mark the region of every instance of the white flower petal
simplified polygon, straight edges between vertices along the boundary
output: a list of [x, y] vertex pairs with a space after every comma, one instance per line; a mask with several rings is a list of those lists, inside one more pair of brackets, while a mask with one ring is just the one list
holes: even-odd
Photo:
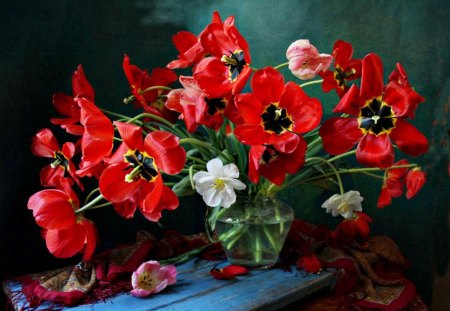
[[223, 177], [223, 172], [222, 167], [223, 169], [223, 164], [221, 160], [218, 158], [214, 158], [207, 163], [207, 169], [210, 174], [216, 177]]
[[359, 191], [355, 191], [351, 190], [341, 195], [335, 194], [328, 199], [322, 204], [322, 208], [326, 208], [326, 212], [331, 214], [335, 217], [339, 215], [347, 219], [352, 217], [354, 211], [362, 211], [362, 207], [361, 203], [364, 199], [360, 195]]
[[200, 178], [199, 178], [197, 182], [200, 183], [210, 183], [214, 184], [214, 183], [217, 178], [218, 177], [213, 176], [208, 174], [208, 175], [203, 176]]
[[341, 214], [343, 218], [348, 219], [352, 217], [353, 213], [354, 212], [350, 209], [345, 213]]
[[208, 182], [206, 183], [196, 183], [195, 186], [197, 192], [201, 195], [203, 195], [204, 192], [210, 189], [213, 189], [214, 187], [214, 182]]
[[208, 172], [204, 171], [200, 171], [198, 172], [193, 175], [193, 179], [196, 183], [200, 181], [203, 178], [210, 176], [210, 174]]
[[230, 192], [227, 193], [227, 194], [223, 196], [222, 205], [224, 208], [228, 208], [233, 204], [236, 202], [236, 195], [234, 191]]
[[244, 190], [246, 187], [246, 185], [242, 182], [240, 180], [234, 179], [225, 178], [221, 179], [224, 180], [226, 184], [231, 186], [233, 188], [237, 190]]
[[239, 178], [239, 170], [235, 163], [231, 163], [226, 165], [223, 168], [223, 177], [226, 178]]
[[220, 192], [213, 188], [211, 188], [204, 192], [203, 197], [204, 202], [209, 206], [214, 207], [219, 205], [222, 199], [220, 193]]

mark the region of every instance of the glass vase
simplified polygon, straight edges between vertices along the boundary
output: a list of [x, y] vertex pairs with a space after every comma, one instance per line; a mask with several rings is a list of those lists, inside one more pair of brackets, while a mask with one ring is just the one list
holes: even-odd
[[269, 197], [261, 197], [259, 198], [240, 198], [231, 206], [227, 209], [223, 208], [217, 214], [215, 226], [216, 237], [220, 242], [230, 263], [255, 268], [267, 268], [272, 266], [277, 262], [278, 257], [291, 225], [294, 215], [293, 209], [283, 202], [275, 198]]

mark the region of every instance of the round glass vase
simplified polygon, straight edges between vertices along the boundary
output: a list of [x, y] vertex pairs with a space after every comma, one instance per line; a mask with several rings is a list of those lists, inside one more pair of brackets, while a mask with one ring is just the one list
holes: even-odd
[[227, 209], [223, 208], [218, 212], [215, 225], [215, 233], [223, 248], [227, 258], [230, 263], [255, 268], [268, 268], [272, 266], [276, 263], [294, 217], [294, 212], [292, 208], [283, 202], [273, 197], [262, 197], [258, 198], [238, 198], [236, 202]]

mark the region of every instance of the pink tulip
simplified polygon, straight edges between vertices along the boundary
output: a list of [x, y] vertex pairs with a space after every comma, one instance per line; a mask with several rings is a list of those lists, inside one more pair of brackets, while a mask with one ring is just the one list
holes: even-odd
[[294, 76], [298, 77], [299, 79], [306, 80], [314, 78], [319, 72], [327, 70], [331, 64], [333, 60], [333, 56], [326, 54], [319, 54], [317, 48], [311, 44], [310, 44], [309, 40], [303, 39], [302, 40], [298, 40], [292, 43], [287, 50], [286, 55], [289, 62], [289, 68]]
[[176, 269], [174, 265], [167, 265], [162, 267], [158, 261], [148, 261], [141, 264], [139, 268], [132, 274], [132, 285], [133, 289], [130, 293], [134, 296], [139, 297], [145, 297], [154, 294], [158, 293], [168, 286], [176, 282], [176, 277], [177, 273]]

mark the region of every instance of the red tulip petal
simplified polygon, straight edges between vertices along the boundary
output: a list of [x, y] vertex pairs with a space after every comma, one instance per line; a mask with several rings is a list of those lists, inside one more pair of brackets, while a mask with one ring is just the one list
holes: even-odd
[[169, 174], [177, 174], [183, 169], [186, 159], [186, 152], [179, 144], [179, 138], [171, 133], [162, 131], [154, 131], [147, 135], [144, 142], [144, 149], [148, 152], [150, 156], [154, 157], [156, 164], [158, 168]]
[[54, 168], [52, 168], [50, 164], [46, 166], [41, 169], [40, 174], [40, 182], [43, 187], [51, 187], [55, 186], [55, 178], [59, 178], [64, 177], [65, 171], [64, 173], [64, 169], [62, 166], [58, 166]]
[[249, 180], [255, 184], [259, 182], [259, 172], [258, 174], [259, 168], [261, 163], [260, 162], [262, 156], [266, 148], [265, 146], [261, 145], [254, 145], [250, 147], [250, 148], [248, 156], [248, 174]]
[[335, 117], [329, 119], [324, 122], [319, 131], [321, 137], [325, 151], [332, 155], [341, 154], [349, 150], [360, 140], [363, 135], [362, 131], [358, 127], [358, 121], [353, 118], [349, 118]]
[[117, 203], [122, 202], [126, 200], [136, 192], [140, 188], [141, 178], [137, 181], [132, 182], [128, 182], [125, 180], [125, 176], [132, 171], [128, 163], [121, 162], [110, 165], [106, 168], [101, 175], [99, 181], [99, 186], [101, 194], [109, 201], [113, 203]]
[[369, 100], [375, 97], [378, 97], [382, 95], [384, 86], [383, 75], [383, 65], [380, 57], [375, 54], [371, 53], [364, 57], [362, 64], [361, 89], [361, 97], [365, 100]]
[[321, 271], [322, 267], [320, 262], [317, 256], [313, 254], [309, 255], [305, 255], [300, 258], [297, 262], [297, 267], [304, 270], [305, 272], [312, 273], [317, 273]]
[[65, 142], [67, 143], [64, 143], [61, 151], [68, 159], [72, 159], [75, 153], [76, 148], [74, 143], [69, 142]]
[[83, 227], [85, 234], [86, 237], [85, 242], [85, 247], [83, 253], [83, 260], [88, 261], [92, 256], [94, 252], [99, 238], [98, 237], [98, 233], [96, 228], [93, 222], [89, 221], [91, 220], [84, 219], [81, 223]]
[[256, 96], [263, 106], [267, 106], [271, 103], [275, 103], [280, 101], [284, 88], [284, 80], [283, 76], [279, 71], [274, 69], [271, 67], [266, 67], [266, 68], [256, 71], [253, 76], [251, 82], [251, 87], [255, 96]]
[[177, 50], [181, 53], [183, 53], [190, 49], [193, 45], [197, 43], [199, 39], [198, 40], [197, 36], [190, 32], [186, 31], [179, 31], [178, 33], [172, 36], [172, 41], [174, 44]]
[[346, 68], [349, 61], [353, 56], [353, 48], [351, 44], [345, 41], [341, 40], [338, 40], [334, 43], [333, 48], [333, 55], [335, 59], [335, 67], [340, 66], [338, 67], [345, 68]]
[[127, 145], [129, 149], [134, 150], [141, 150], [143, 149], [143, 145], [142, 130], [140, 127], [133, 124], [126, 123], [115, 121], [114, 124], [123, 140], [123, 142]]
[[146, 192], [146, 196], [140, 208], [142, 215], [146, 218], [151, 221], [156, 221], [160, 220], [162, 208], [161, 203], [163, 193], [163, 189], [164, 185], [163, 184], [162, 177], [158, 175], [158, 177], [151, 185], [154, 187], [150, 191]]
[[279, 135], [271, 135], [271, 138], [268, 143], [274, 146], [275, 149], [281, 152], [286, 153], [290, 153], [294, 151], [297, 147], [301, 138], [299, 135], [290, 132], [286, 132]]
[[387, 187], [382, 187], [381, 191], [378, 198], [377, 205], [378, 208], [383, 208], [391, 204], [392, 200], [392, 199]]
[[168, 109], [181, 113], [183, 112], [182, 107], [180, 103], [180, 98], [182, 94], [183, 94], [185, 90], [183, 89], [173, 89], [175, 90], [171, 90], [167, 95], [167, 100], [165, 103], [165, 105]]
[[55, 137], [50, 129], [42, 129], [32, 138], [31, 149], [32, 153], [37, 156], [52, 158], [54, 157], [56, 151], [60, 150], [58, 143]]
[[398, 118], [395, 124], [395, 127], [390, 134], [390, 136], [400, 150], [409, 155], [413, 156], [417, 156], [424, 153], [428, 152], [429, 144], [427, 138], [415, 127], [403, 119]]
[[367, 166], [372, 167], [386, 168], [392, 165], [394, 158], [394, 153], [392, 145], [388, 135], [384, 134], [378, 136], [371, 134], [366, 134], [361, 140], [357, 148], [356, 157], [359, 163]]
[[359, 95], [360, 91], [356, 85], [352, 85], [352, 86], [342, 98], [338, 104], [333, 110], [334, 113], [345, 113], [354, 116], [359, 116], [360, 110], [360, 108], [364, 105], [364, 101], [362, 100], [361, 99]]
[[403, 180], [394, 179], [388, 178], [386, 181], [386, 188], [388, 189], [390, 196], [395, 197], [400, 197], [403, 193]]
[[43, 190], [31, 196], [28, 202], [28, 209], [32, 210], [37, 224], [42, 227], [48, 229], [67, 229], [74, 225], [76, 221], [76, 217], [68, 195], [61, 190], [51, 189]]
[[235, 81], [231, 84], [233, 84], [232, 89], [232, 95], [236, 95], [242, 92], [242, 91], [247, 83], [248, 80], [252, 72], [252, 70], [249, 66], [245, 66], [239, 74]]
[[234, 133], [238, 139], [245, 144], [252, 145], [260, 145], [268, 143], [271, 137], [271, 135], [263, 130], [261, 125], [245, 124], [239, 126], [235, 128]]
[[256, 96], [252, 93], [248, 93], [244, 94], [240, 94], [235, 97], [236, 106], [238, 110], [247, 124], [255, 124], [259, 125], [262, 121], [261, 116], [264, 110], [263, 106]]
[[47, 230], [45, 236], [46, 244], [48, 249], [55, 257], [62, 258], [68, 258], [73, 256], [82, 250], [86, 239], [85, 231], [83, 226], [79, 224], [75, 224], [75, 225], [68, 229], [64, 230]]
[[407, 190], [406, 197], [408, 199], [410, 199], [416, 195], [420, 190], [426, 182], [426, 174], [418, 168], [414, 168], [409, 171], [406, 176], [406, 186]]
[[236, 276], [240, 276], [245, 275], [248, 273], [248, 269], [242, 266], [234, 265], [230, 265], [220, 269], [214, 268], [210, 270], [210, 274], [215, 278], [221, 280], [226, 280], [235, 278]]
[[115, 210], [120, 216], [124, 218], [129, 219], [133, 218], [137, 207], [137, 203], [130, 199], [123, 202], [115, 203], [112, 204]]
[[231, 274], [235, 276], [240, 276], [245, 275], [249, 272], [247, 268], [242, 266], [236, 265], [229, 265], [221, 269], [225, 273]]
[[74, 73], [72, 77], [72, 84], [73, 96], [76, 97], [83, 97], [89, 100], [93, 101], [95, 97], [95, 93], [93, 88], [86, 78], [82, 65], [79, 65]]
[[197, 82], [201, 89], [206, 93], [209, 98], [218, 98], [222, 97], [231, 92], [232, 86], [229, 76], [229, 72], [228, 67], [223, 64], [218, 58], [212, 57], [208, 57], [199, 62], [196, 66], [194, 70], [194, 78]]
[[280, 101], [280, 107], [285, 107], [290, 115], [291, 114], [293, 119], [294, 125], [292, 130], [297, 133], [305, 133], [317, 127], [320, 123], [322, 115], [322, 106], [319, 100], [309, 97], [299, 86], [292, 82], [288, 82], [285, 87], [283, 94]]
[[74, 123], [78, 121], [79, 121], [80, 111], [79, 113], [79, 108], [73, 98], [73, 97], [67, 95], [63, 93], [57, 93], [55, 94], [54, 94], [52, 99], [55, 110], [62, 115], [65, 116], [70, 117], [68, 116], [74, 117]]
[[323, 80], [322, 85], [322, 89], [324, 92], [328, 92], [334, 89], [338, 88], [338, 84], [335, 78], [334, 77], [334, 72], [327, 70], [327, 71], [319, 73]]
[[[403, 178], [407, 172], [408, 170], [408, 168], [394, 168], [396, 169], [391, 169], [387, 171], [387, 175], [389, 180], [393, 179], [394, 180], [399, 180]], [[406, 159], [402, 159], [394, 163], [393, 166], [407, 165], [410, 162]]]

